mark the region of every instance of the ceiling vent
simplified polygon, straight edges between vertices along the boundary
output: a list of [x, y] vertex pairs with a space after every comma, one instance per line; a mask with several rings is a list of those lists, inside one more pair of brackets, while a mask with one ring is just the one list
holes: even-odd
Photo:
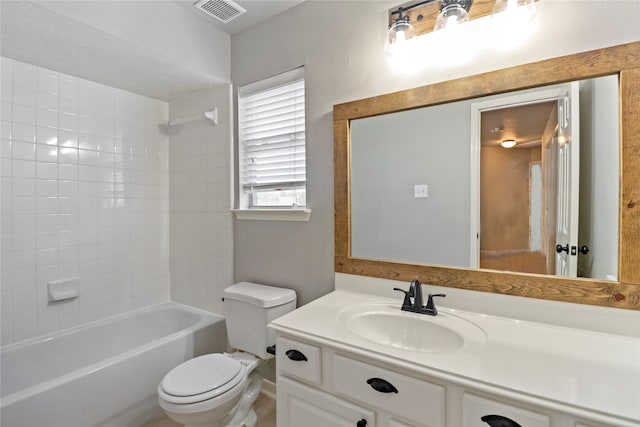
[[221, 22], [226, 23], [245, 13], [247, 10], [231, 0], [199, 0], [193, 5], [198, 9]]

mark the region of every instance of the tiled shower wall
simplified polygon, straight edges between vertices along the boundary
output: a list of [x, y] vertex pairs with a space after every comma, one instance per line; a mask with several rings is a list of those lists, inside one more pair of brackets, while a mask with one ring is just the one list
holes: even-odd
[[[168, 138], [158, 126], [169, 118], [167, 103], [8, 59], [2, 57], [1, 68], [1, 240], [1, 304], [2, 344], [8, 344], [169, 299], [169, 225]], [[47, 303], [47, 281], [78, 276], [80, 297], [72, 301]]]
[[[230, 96], [230, 85], [222, 85], [215, 88], [198, 92], [170, 103], [170, 118], [176, 119], [200, 116], [198, 120], [182, 125], [172, 127], [170, 134], [170, 210], [171, 250], [170, 263], [172, 300], [221, 314], [220, 301], [223, 289], [233, 282], [233, 245], [232, 218], [230, 210], [231, 191]], [[202, 113], [216, 107], [218, 111], [218, 126], [202, 118]]]

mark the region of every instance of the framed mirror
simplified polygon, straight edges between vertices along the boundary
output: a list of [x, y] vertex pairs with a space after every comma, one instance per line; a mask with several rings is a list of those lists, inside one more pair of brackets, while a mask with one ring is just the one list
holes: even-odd
[[[345, 273], [407, 281], [416, 278], [428, 284], [578, 303], [640, 309], [640, 203], [640, 50], [639, 42], [558, 58], [342, 104], [334, 106], [335, 222], [335, 271]], [[393, 244], [407, 249], [408, 258], [397, 257], [393, 254], [370, 254], [357, 238], [365, 233], [380, 235], [386, 231], [382, 222], [368, 224], [360, 213], [364, 181], [378, 182], [367, 190], [374, 193], [378, 203], [396, 206], [384, 194], [384, 181], [369, 169], [366, 179], [357, 178], [362, 170], [361, 154], [367, 152], [366, 146], [354, 141], [362, 133], [361, 124], [368, 121], [386, 121], [403, 111], [415, 115], [424, 109], [435, 107], [446, 110], [460, 103], [479, 103], [478, 111], [491, 111], [487, 102], [501, 96], [514, 96], [513, 92], [541, 90], [545, 86], [595, 79], [605, 76], [618, 87], [619, 119], [619, 165], [619, 176], [607, 185], [620, 189], [613, 203], [618, 206], [601, 225], [618, 218], [617, 226], [602, 234], [618, 234], [605, 240], [617, 249], [607, 271], [593, 278], [554, 277], [550, 275], [497, 270], [514, 270], [514, 267], [502, 268], [492, 260], [474, 265], [472, 255], [473, 249], [473, 228], [459, 220], [457, 209], [445, 209], [442, 214], [465, 230], [468, 244], [460, 243], [459, 252], [467, 254], [465, 262], [451, 263], [435, 257], [431, 259], [412, 258], [414, 245], [437, 245], [444, 237], [428, 241], [410, 240], [416, 233], [399, 237]], [[402, 167], [402, 161], [396, 158], [399, 151], [397, 146], [405, 133], [405, 126], [396, 129], [387, 123], [386, 127], [399, 136], [380, 149], [389, 153], [389, 162]], [[389, 221], [404, 222], [405, 211], [372, 205], [365, 211], [385, 214]], [[412, 196], [429, 194], [429, 184], [415, 177], [411, 182]], [[470, 136], [466, 141], [466, 154], [458, 164], [469, 176], [480, 171], [474, 171], [469, 159]], [[542, 169], [534, 166], [538, 159], [532, 157], [526, 168], [531, 177], [540, 176]], [[460, 202], [468, 217], [473, 198], [464, 196]], [[541, 231], [536, 235], [529, 230], [529, 245], [540, 245]], [[530, 202], [528, 209], [531, 217], [541, 210]], [[429, 126], [421, 126], [426, 139], [431, 136]], [[556, 272], [554, 263], [545, 273]], [[495, 255], [495, 251], [485, 249], [485, 255]], [[540, 194], [534, 187], [528, 194]], [[470, 268], [478, 265], [492, 268]], [[471, 187], [468, 177], [464, 185]], [[505, 245], [497, 240], [493, 245]], [[456, 244], [450, 252], [456, 253]], [[444, 190], [435, 186], [434, 191]]]
[[465, 100], [351, 120], [351, 247], [353, 257], [450, 266], [617, 280], [619, 157], [619, 107], [617, 74], [585, 80]]

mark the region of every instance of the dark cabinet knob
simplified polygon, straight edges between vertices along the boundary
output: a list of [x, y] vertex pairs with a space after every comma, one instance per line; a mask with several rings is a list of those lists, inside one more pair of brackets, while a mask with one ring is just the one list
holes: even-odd
[[306, 356], [301, 352], [292, 348], [285, 353], [288, 358], [293, 361], [306, 361], [308, 360]]
[[379, 378], [371, 378], [367, 380], [368, 384], [375, 390], [382, 393], [398, 393], [397, 388], [387, 381], [383, 379]]
[[357, 422], [356, 427], [365, 427], [367, 426], [367, 422], [366, 419], [362, 419]]
[[579, 252], [582, 254], [586, 255], [590, 250], [588, 246], [584, 245], [580, 247]]
[[568, 254], [569, 252], [569, 244], [567, 244], [564, 246], [563, 246], [559, 244], [556, 247], [556, 252], [560, 254], [561, 253], [564, 251], [565, 252]]
[[521, 425], [514, 421], [506, 417], [498, 415], [486, 415], [481, 417], [481, 421], [486, 423], [492, 427], [521, 427]]

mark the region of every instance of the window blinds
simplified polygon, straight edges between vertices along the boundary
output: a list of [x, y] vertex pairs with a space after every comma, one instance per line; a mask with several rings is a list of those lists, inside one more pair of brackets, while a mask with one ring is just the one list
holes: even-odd
[[270, 88], [243, 95], [243, 88], [240, 89], [239, 106], [239, 133], [241, 144], [241, 165], [242, 187], [247, 191], [300, 188], [305, 186], [306, 178], [305, 143], [305, 87], [303, 78], [298, 71], [295, 80]]

